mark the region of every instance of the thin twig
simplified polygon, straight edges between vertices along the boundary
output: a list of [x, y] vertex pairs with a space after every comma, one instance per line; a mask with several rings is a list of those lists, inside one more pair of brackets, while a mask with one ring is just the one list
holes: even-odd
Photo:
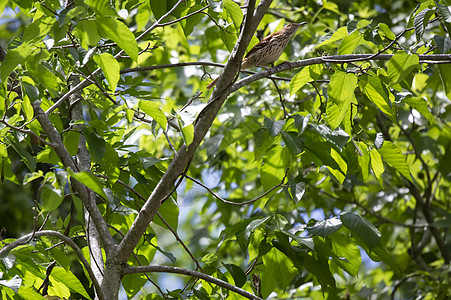
[[154, 266], [130, 267], [125, 268], [123, 273], [124, 275], [140, 273], [144, 272], [167, 273], [172, 273], [190, 276], [199, 278], [217, 285], [221, 287], [225, 288], [249, 299], [258, 300], [262, 300], [262, 298], [256, 296], [244, 290], [226, 282], [219, 279], [203, 273], [187, 269], [185, 269], [176, 267], [158, 265]]
[[264, 197], [270, 193], [274, 190], [284, 185], [284, 182], [287, 177], [289, 168], [287, 168], [284, 176], [280, 184], [277, 185], [273, 187], [261, 195], [251, 200], [239, 203], [227, 200], [223, 198], [218, 195], [211, 189], [207, 186], [201, 182], [195, 179], [188, 175], [185, 175], [185, 177], [191, 180], [204, 188], [213, 196], [217, 199], [226, 204], [228, 204], [238, 206], [242, 206], [250, 204]]

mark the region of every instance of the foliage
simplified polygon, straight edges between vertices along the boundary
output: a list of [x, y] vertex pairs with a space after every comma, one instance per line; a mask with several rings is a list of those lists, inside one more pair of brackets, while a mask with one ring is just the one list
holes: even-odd
[[[93, 239], [102, 241], [106, 277], [110, 269], [120, 268], [122, 285], [127, 297], [197, 299], [250, 297], [245, 292], [264, 298], [308, 297], [315, 298], [411, 298], [442, 299], [451, 294], [449, 273], [451, 254], [450, 232], [451, 86], [450, 1], [358, 1], [274, 1], [258, 27], [257, 36], [264, 37], [291, 21], [307, 21], [309, 25], [300, 29], [278, 62], [302, 60], [270, 69], [266, 77], [280, 67], [278, 78], [255, 80], [230, 94], [192, 159], [177, 167], [188, 172], [172, 174], [173, 165], [195, 145], [210, 96], [221, 93], [204, 89], [222, 68], [213, 62], [224, 63], [237, 42], [246, 10], [234, 1], [136, 1], [71, 1], [65, 6], [55, 0], [0, 1], [4, 19], [2, 23], [2, 51], [0, 100], [1, 222], [17, 215], [15, 223], [2, 223], [9, 235], [16, 226], [29, 235], [20, 240], [17, 232], [2, 241], [0, 293], [2, 299], [42, 299], [44, 295], [78, 298], [94, 298], [95, 281], [82, 259], [93, 262]], [[138, 218], [158, 211], [150, 224], [134, 237]], [[108, 245], [108, 241], [134, 251], [122, 261], [115, 248]], [[71, 238], [75, 244], [62, 243], [58, 234], [37, 234], [46, 228]], [[167, 285], [161, 272], [186, 274]], [[24, 197], [31, 204], [19, 213], [14, 198]], [[81, 192], [84, 187], [95, 193], [97, 206], [88, 206], [90, 198]], [[105, 296], [110, 292], [102, 276], [97, 278]], [[89, 237], [92, 226], [96, 226], [101, 238]], [[162, 186], [172, 190], [171, 196], [157, 193]], [[121, 243], [128, 232], [137, 243]], [[79, 119], [73, 113], [79, 108], [83, 116]], [[103, 216], [104, 224], [96, 218], [95, 211]], [[259, 41], [254, 36], [247, 50]], [[134, 268], [157, 265], [168, 268]], [[15, 191], [5, 195], [13, 183]], [[89, 161], [84, 169], [82, 159]]]

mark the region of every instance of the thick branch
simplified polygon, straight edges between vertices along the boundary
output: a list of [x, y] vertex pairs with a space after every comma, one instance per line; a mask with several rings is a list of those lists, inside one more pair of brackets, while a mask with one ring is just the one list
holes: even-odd
[[0, 251], [0, 257], [6, 257], [10, 251], [19, 246], [27, 244], [32, 237], [53, 236], [63, 241], [67, 244], [73, 249], [76, 254], [78, 258], [86, 269], [92, 281], [99, 299], [105, 299], [99, 284], [93, 272], [89, 263], [84, 256], [82, 252], [75, 242], [70, 238], [66, 236], [59, 232], [50, 230], [44, 230], [27, 234], [18, 239], [11, 243], [5, 245]]
[[[176, 179], [182, 174], [194, 155], [195, 152], [207, 133], [222, 105], [230, 93], [230, 87], [233, 80], [239, 69], [242, 58], [254, 32], [250, 30], [255, 22], [260, 23], [263, 13], [253, 20], [253, 9], [255, 5], [255, 0], [250, 0], [248, 6], [248, 11], [246, 15], [246, 20], [237, 43], [233, 50], [229, 59], [224, 68], [224, 80], [220, 80], [214, 91], [208, 104], [200, 114], [195, 129], [193, 142], [187, 147], [184, 145], [175, 156], [165, 173], [144, 205], [138, 215], [135, 221], [118, 247], [116, 258], [120, 261], [126, 261], [137, 243], [149, 224], [153, 219], [159, 208], [163, 199], [172, 193]], [[262, 0], [260, 6], [269, 6], [272, 0]]]
[[124, 275], [131, 274], [147, 272], [152, 272], [159, 273], [157, 272], [168, 273], [172, 273], [185, 275], [202, 279], [234, 292], [249, 299], [253, 299], [260, 300], [261, 298], [254, 295], [242, 289], [216, 278], [203, 273], [191, 270], [175, 267], [157, 265], [155, 266], [147, 266], [129, 267], [125, 268], [123, 273]]
[[[115, 246], [114, 242], [102, 215], [96, 206], [95, 199], [89, 197], [88, 189], [81, 183], [73, 179], [71, 179], [72, 186], [78, 194], [89, 213], [96, 227], [100, 234], [101, 239], [107, 253]], [[54, 149], [61, 161], [66, 168], [69, 167], [75, 171], [79, 171], [71, 156], [65, 147], [59, 134], [56, 130], [48, 117], [41, 107], [39, 102], [34, 102], [32, 103], [34, 110], [35, 116], [41, 125], [49, 139], [54, 146]]]
[[[342, 55], [326, 56], [307, 59], [302, 60], [290, 63], [291, 62], [286, 62], [279, 65], [238, 81], [231, 87], [231, 93], [259, 79], [268, 77], [273, 74], [292, 69], [304, 67], [310, 65], [329, 63], [337, 63], [341, 64], [355, 61], [355, 59], [363, 60], [371, 58], [371, 60], [389, 60], [394, 54], [381, 54], [374, 57], [374, 54], [351, 54], [349, 55]], [[418, 55], [421, 64], [424, 60], [435, 61], [446, 63], [451, 63], [451, 54], [438, 54], [434, 55]]]

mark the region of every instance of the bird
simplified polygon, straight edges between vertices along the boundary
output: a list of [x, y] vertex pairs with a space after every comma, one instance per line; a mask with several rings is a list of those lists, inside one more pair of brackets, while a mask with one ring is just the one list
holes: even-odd
[[[254, 67], [262, 67], [274, 63], [281, 55], [288, 44], [292, 37], [301, 26], [307, 24], [307, 22], [302, 22], [300, 23], [292, 23], [288, 24], [278, 31], [265, 37], [250, 50], [242, 61], [241, 66], [241, 70], [246, 69]], [[215, 86], [219, 77], [211, 82], [207, 87], [208, 90]]]

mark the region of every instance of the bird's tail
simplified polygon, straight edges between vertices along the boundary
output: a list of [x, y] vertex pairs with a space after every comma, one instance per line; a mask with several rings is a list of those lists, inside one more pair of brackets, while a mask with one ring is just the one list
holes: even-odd
[[207, 89], [209, 89], [213, 88], [216, 84], [218, 80], [219, 77], [215, 79], [207, 86]]

